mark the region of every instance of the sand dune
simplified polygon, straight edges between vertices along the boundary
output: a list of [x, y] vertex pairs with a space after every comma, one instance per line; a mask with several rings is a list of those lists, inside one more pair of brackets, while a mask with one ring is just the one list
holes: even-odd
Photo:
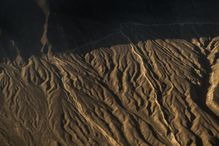
[[[0, 6], [0, 120], [0, 146], [219, 146], [219, 140], [219, 27], [219, 23], [207, 21], [194, 21], [200, 17], [216, 18], [216, 10], [213, 2], [211, 9], [214, 15], [207, 9], [203, 10], [204, 3], [193, 1], [189, 4], [170, 1], [159, 2], [139, 0], [138, 3], [134, 1], [96, 1], [87, 2], [83, 0], [78, 1], [62, 0], [39, 0], [7, 1], [2, 0]], [[156, 19], [160, 12], [164, 22], [158, 23]], [[172, 14], [176, 15], [172, 21], [166, 19]], [[193, 16], [188, 20], [186, 16]]]
[[[195, 37], [188, 40], [181, 38], [161, 38], [159, 32], [163, 29], [167, 29], [171, 25], [157, 26], [147, 26], [142, 24], [128, 23], [121, 25], [119, 31], [83, 46], [89, 51], [82, 53], [76, 53], [72, 50], [51, 54], [35, 55], [24, 61], [21, 56], [14, 60], [6, 60], [1, 62], [0, 73], [0, 141], [2, 146], [22, 146], [26, 145], [47, 146], [99, 145], [132, 146], [136, 145], [149, 146], [181, 146], [193, 145], [202, 146], [217, 145], [219, 136], [218, 109], [218, 88], [218, 37]], [[196, 25], [190, 24], [185, 25], [173, 24], [177, 27], [173, 32], [189, 35], [193, 33], [199, 33]], [[127, 40], [128, 44], [117, 44], [110, 46], [103, 46], [108, 42], [114, 42], [119, 38]], [[189, 33], [188, 29], [191, 25], [194, 31]], [[205, 23], [204, 28], [210, 27]]]

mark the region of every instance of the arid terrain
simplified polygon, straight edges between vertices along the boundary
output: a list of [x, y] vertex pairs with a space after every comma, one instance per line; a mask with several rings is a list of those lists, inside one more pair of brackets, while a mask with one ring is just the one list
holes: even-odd
[[[60, 16], [61, 21], [57, 21], [57, 15], [50, 13], [49, 6], [42, 0], [37, 0], [36, 7], [41, 13], [39, 21], [35, 16], [33, 20], [34, 24], [26, 25], [27, 19], [19, 25], [11, 25], [14, 29], [3, 26], [0, 29], [0, 131], [0, 146], [219, 146], [219, 23], [206, 21], [202, 22], [148, 23], [133, 21], [127, 21], [111, 23], [94, 20], [81, 20], [76, 22]], [[7, 23], [14, 24], [14, 22], [8, 19]], [[26, 28], [30, 31], [25, 33]]]

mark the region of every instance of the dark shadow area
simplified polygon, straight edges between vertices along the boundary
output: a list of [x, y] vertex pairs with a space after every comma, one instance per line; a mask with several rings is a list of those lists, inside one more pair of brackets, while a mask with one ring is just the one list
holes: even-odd
[[[214, 37], [219, 35], [219, 12], [219, 3], [197, 0], [180, 1], [174, 0], [49, 0], [50, 8], [50, 15], [48, 25], [48, 39], [52, 46], [53, 53], [61, 53], [68, 51], [83, 54], [94, 49], [132, 43], [137, 43], [140, 41], [160, 39], [179, 39], [190, 40], [194, 38], [205, 37]], [[19, 51], [24, 60], [33, 55], [40, 55], [40, 50], [42, 46], [40, 40], [43, 33], [43, 26], [45, 22], [45, 16], [34, 0], [0, 0], [0, 60], [7, 58], [14, 60]], [[211, 69], [209, 64], [205, 56], [201, 56], [200, 61], [205, 69], [209, 71], [203, 78], [202, 83], [205, 87], [194, 86], [190, 93], [195, 103], [201, 108], [215, 119], [215, 121], [219, 121], [219, 118], [206, 106], [205, 102], [207, 91], [209, 85], [209, 76]], [[202, 141], [197, 137], [197, 144], [202, 146]], [[213, 143], [218, 143], [218, 139], [213, 139]], [[195, 94], [194, 91], [202, 91]], [[179, 24], [184, 21], [186, 24]], [[138, 24], [132, 23], [137, 22]]]
[[[16, 49], [17, 47], [20, 51], [22, 56], [26, 58], [32, 54], [37, 54], [38, 51], [41, 46], [40, 41], [41, 36], [42, 34], [44, 19], [45, 19], [42, 11], [35, 2], [34, 0], [1, 0], [0, 3], [0, 53], [0, 57], [9, 57], [14, 58], [17, 52]], [[14, 43], [11, 42], [14, 41]]]
[[[53, 46], [53, 52], [61, 52], [65, 50], [71, 50], [75, 52], [83, 53], [88, 51], [92, 48], [108, 47], [120, 44], [129, 44], [130, 42], [118, 33], [116, 32], [121, 31], [128, 35], [133, 42], [143, 41], [149, 39], [169, 39], [174, 38], [190, 40], [191, 38], [202, 37], [213, 37], [218, 35], [219, 33], [218, 25], [163, 25], [164, 24], [172, 23], [187, 22], [206, 23], [211, 22], [218, 17], [216, 12], [218, 11], [216, 3], [207, 3], [199, 0], [186, 1], [182, 2], [175, 0], [120, 0], [102, 1], [98, 0], [90, 1], [82, 0], [78, 1], [64, 0], [63, 1], [51, 0], [50, 5], [51, 14], [50, 16], [48, 36], [50, 41]], [[120, 25], [127, 22], [138, 22], [146, 25], [157, 24], [161, 24], [163, 26], [149, 26], [126, 24], [128, 25]], [[106, 36], [113, 33], [116, 34], [106, 37]], [[86, 44], [90, 45], [86, 48]], [[92, 43], [97, 42], [99, 43]]]
[[[181, 39], [189, 41], [194, 38], [198, 38], [202, 37], [211, 38], [215, 37], [219, 35], [219, 24], [186, 24], [182, 25], [178, 24], [164, 24], [158, 25], [138, 24], [134, 24], [131, 22], [127, 23], [119, 24], [113, 24], [107, 28], [107, 25], [101, 25], [97, 28], [92, 28], [92, 31], [83, 32], [87, 27], [82, 25], [76, 28], [85, 27], [80, 30], [70, 26], [69, 29], [75, 29], [75, 31], [68, 31], [67, 27], [64, 27], [59, 30], [61, 32], [50, 31], [49, 36], [50, 41], [53, 46], [53, 52], [61, 52], [66, 50], [79, 53], [85, 53], [91, 51], [92, 49], [105, 48], [118, 45], [123, 45], [132, 43], [136, 44], [141, 41], [161, 39], [165, 40], [166, 39]], [[93, 25], [88, 25], [91, 27]], [[99, 24], [94, 24], [97, 25]]]
[[[131, 43], [117, 32], [121, 31], [129, 36], [132, 42], [143, 41], [147, 39], [162, 39], [179, 38], [188, 40], [197, 37], [211, 37], [219, 35], [219, 29], [218, 25], [173, 25], [163, 25], [168, 23], [191, 22], [201, 22], [208, 23], [217, 20], [219, 11], [217, 3], [195, 0], [186, 1], [170, 0], [94, 0], [49, 0], [50, 10], [50, 14], [48, 28], [48, 39], [52, 46], [52, 51], [57, 52], [62, 52], [66, 50], [72, 50], [78, 52], [83, 52], [90, 51], [80, 46], [85, 46], [90, 43], [103, 38], [109, 34], [115, 33], [113, 40], [107, 41], [108, 38], [94, 46], [95, 43], [91, 43], [94, 48], [111, 46], [121, 44]], [[27, 58], [33, 55], [39, 55], [42, 45], [40, 41], [43, 31], [43, 27], [45, 20], [43, 13], [34, 0], [0, 0], [0, 56], [1, 58], [5, 57], [16, 58], [18, 48], [23, 58]], [[138, 22], [148, 25], [155, 24], [163, 24], [160, 26], [148, 26], [128, 24], [122, 24], [128, 22]]]

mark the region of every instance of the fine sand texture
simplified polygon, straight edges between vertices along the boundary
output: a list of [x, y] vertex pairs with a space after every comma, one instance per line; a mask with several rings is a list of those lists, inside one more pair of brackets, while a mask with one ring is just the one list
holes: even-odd
[[[84, 44], [74, 49], [68, 48], [66, 50], [57, 52], [53, 51], [53, 43], [48, 41], [46, 34], [47, 25], [44, 25], [44, 31], [41, 41], [43, 46], [41, 54], [34, 54], [24, 59], [15, 41], [9, 41], [17, 57], [13, 59], [5, 57], [1, 58], [0, 67], [0, 146], [217, 146], [219, 141], [219, 36], [213, 34], [209, 36], [210, 32], [219, 29], [219, 24], [156, 24], [150, 25], [135, 23], [122, 23], [115, 31], [95, 40]], [[45, 46], [48, 46], [48, 52], [44, 53]]]
[[[216, 4], [210, 2], [204, 3], [197, 0], [190, 0], [189, 3], [170, 0], [169, 1], [145, 0], [111, 0], [107, 1], [99, 0], [0, 0], [0, 146], [219, 146], [219, 23], [213, 20], [218, 20]], [[207, 7], [208, 3], [212, 6]]]

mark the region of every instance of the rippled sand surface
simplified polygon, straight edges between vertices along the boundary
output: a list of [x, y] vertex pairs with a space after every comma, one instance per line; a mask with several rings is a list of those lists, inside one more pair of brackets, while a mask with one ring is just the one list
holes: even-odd
[[[0, 64], [0, 146], [83, 146], [87, 145], [100, 146], [110, 145], [116, 146], [216, 146], [219, 141], [219, 57], [219, 36], [199, 36], [200, 32], [204, 30], [207, 33], [217, 28], [217, 24], [182, 24], [148, 25], [133, 23], [124, 23], [117, 31], [82, 46], [75, 51], [51, 52], [47, 54], [30, 56], [26, 61], [19, 54], [15, 60], [5, 58]], [[165, 33], [173, 35], [164, 37]], [[119, 44], [114, 42], [129, 42]], [[172, 37], [175, 33], [177, 37]]]

